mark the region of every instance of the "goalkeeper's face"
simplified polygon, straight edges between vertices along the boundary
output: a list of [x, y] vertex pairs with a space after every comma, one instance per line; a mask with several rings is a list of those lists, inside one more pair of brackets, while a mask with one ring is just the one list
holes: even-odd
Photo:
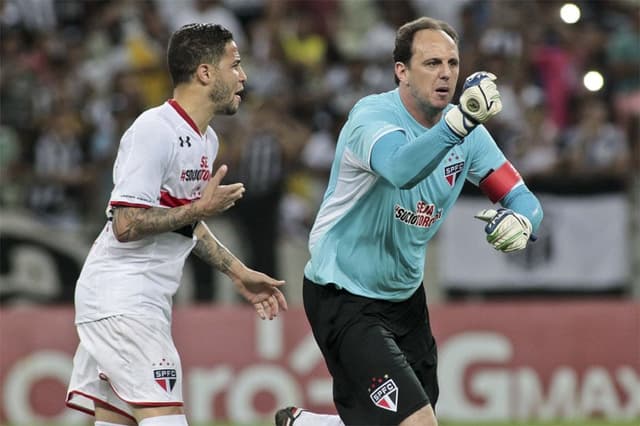
[[411, 97], [419, 108], [428, 113], [441, 112], [451, 101], [454, 94], [459, 73], [459, 54], [457, 45], [452, 38], [442, 31], [436, 30], [420, 30], [415, 34], [413, 42], [413, 53], [409, 64], [400, 73], [402, 82], [400, 86], [409, 90]]

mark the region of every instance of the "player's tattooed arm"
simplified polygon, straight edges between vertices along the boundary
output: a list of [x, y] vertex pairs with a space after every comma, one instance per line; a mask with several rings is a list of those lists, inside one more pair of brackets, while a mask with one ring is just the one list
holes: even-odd
[[239, 294], [252, 304], [261, 319], [274, 319], [280, 311], [288, 309], [286, 299], [278, 287], [282, 286], [285, 282], [271, 277], [247, 267], [220, 243], [205, 223], [201, 220], [194, 229], [194, 236], [198, 239], [193, 252], [198, 256], [224, 273], [230, 278]]
[[148, 236], [172, 231], [194, 223], [201, 218], [194, 209], [188, 205], [175, 208], [165, 208], [153, 207], [149, 208], [129, 207], [115, 207], [113, 210], [113, 231], [118, 241], [123, 242], [135, 241]]
[[204, 188], [200, 198], [188, 204], [172, 208], [146, 208], [118, 207], [114, 209], [113, 220], [113, 230], [116, 237], [120, 242], [125, 242], [138, 240], [146, 236], [177, 230], [220, 213], [232, 207], [238, 199], [242, 198], [245, 189], [243, 183], [235, 183], [227, 185], [221, 185], [221, 181], [227, 172], [227, 165], [222, 165]]
[[225, 274], [230, 274], [234, 264], [240, 264], [240, 262], [224, 245], [220, 243], [203, 222], [199, 222], [195, 228], [194, 233], [197, 239], [197, 242], [192, 252], [206, 262], [212, 265]]

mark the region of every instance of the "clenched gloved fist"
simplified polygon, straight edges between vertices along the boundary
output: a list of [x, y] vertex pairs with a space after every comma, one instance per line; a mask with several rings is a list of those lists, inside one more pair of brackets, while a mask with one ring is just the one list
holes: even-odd
[[505, 252], [510, 252], [524, 249], [532, 235], [532, 226], [528, 218], [509, 209], [501, 208], [497, 210], [491, 209], [485, 209], [477, 213], [474, 217], [486, 222], [485, 229], [487, 241], [497, 250]]
[[496, 85], [494, 82], [497, 77], [489, 72], [481, 71], [473, 74], [466, 79], [464, 83], [459, 105], [449, 110], [445, 116], [445, 121], [452, 130], [461, 137], [467, 136], [477, 125], [485, 122], [500, 112], [502, 108], [501, 98]]

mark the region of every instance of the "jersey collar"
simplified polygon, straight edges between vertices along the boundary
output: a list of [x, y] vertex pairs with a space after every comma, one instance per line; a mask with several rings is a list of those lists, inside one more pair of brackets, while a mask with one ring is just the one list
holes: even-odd
[[175, 99], [170, 99], [167, 101], [176, 111], [190, 126], [199, 136], [202, 136], [197, 125], [184, 109], [183, 109]]

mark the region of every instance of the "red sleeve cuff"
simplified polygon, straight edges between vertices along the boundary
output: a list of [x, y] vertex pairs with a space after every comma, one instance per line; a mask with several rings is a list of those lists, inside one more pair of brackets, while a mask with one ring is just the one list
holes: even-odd
[[152, 206], [144, 204], [133, 203], [120, 201], [114, 201], [110, 203], [110, 206], [115, 207], [132, 207], [143, 208], [147, 209], [152, 207]]

